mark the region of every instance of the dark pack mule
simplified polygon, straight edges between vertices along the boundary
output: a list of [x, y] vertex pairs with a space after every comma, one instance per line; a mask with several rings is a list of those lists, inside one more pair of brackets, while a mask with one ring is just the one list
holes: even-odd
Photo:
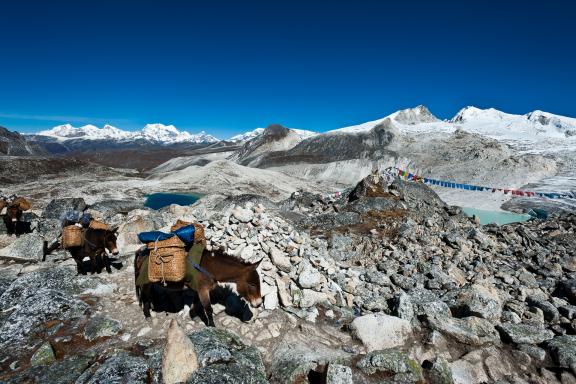
[[99, 257], [102, 260], [107, 272], [111, 273], [110, 261], [108, 260], [107, 251], [117, 256], [119, 253], [116, 243], [117, 238], [116, 235], [117, 228], [111, 230], [95, 229], [90, 228], [83, 230], [83, 245], [81, 246], [67, 248], [76, 262], [79, 275], [88, 273], [84, 270], [83, 261], [85, 257], [90, 257], [90, 271], [92, 274], [97, 272], [98, 263], [97, 262]]
[[[208, 326], [215, 326], [213, 318], [213, 312], [211, 304], [210, 292], [217, 287], [217, 283], [236, 283], [236, 293], [250, 303], [253, 307], [257, 307], [262, 303], [260, 279], [257, 269], [259, 263], [251, 264], [245, 263], [232, 256], [226, 255], [222, 250], [208, 251], [204, 250], [200, 263], [201, 273], [197, 274], [196, 288], [197, 296], [190, 311], [190, 317], [198, 313]], [[150, 283], [140, 286], [136, 286], [136, 292], [146, 317], [150, 316], [151, 303], [153, 302], [153, 288], [160, 288], [181, 291], [185, 289], [193, 289], [191, 285], [185, 282], [169, 283], [165, 287], [158, 283]], [[134, 267], [135, 271], [135, 280], [137, 280], [146, 255], [138, 250], [135, 255]]]
[[7, 235], [14, 235], [18, 236], [22, 234], [31, 233], [31, 224], [27, 222], [21, 221], [23, 213], [22, 209], [17, 205], [9, 205], [6, 209], [6, 214], [2, 217], [7, 230]]

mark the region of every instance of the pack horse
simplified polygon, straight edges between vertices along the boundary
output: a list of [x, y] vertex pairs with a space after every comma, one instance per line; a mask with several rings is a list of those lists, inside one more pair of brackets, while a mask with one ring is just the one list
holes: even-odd
[[[148, 243], [148, 247], [136, 252], [134, 262], [136, 292], [146, 317], [150, 317], [150, 311], [153, 300], [154, 288], [164, 288], [173, 291], [180, 291], [188, 288], [196, 291], [197, 295], [190, 311], [191, 317], [195, 313], [200, 315], [208, 326], [215, 326], [211, 304], [210, 292], [220, 283], [235, 283], [238, 295], [257, 308], [262, 302], [260, 279], [257, 269], [260, 263], [246, 263], [219, 250], [208, 251], [205, 249], [206, 241], [203, 237], [203, 229], [201, 225], [195, 224], [197, 234], [192, 241], [183, 243], [183, 248], [173, 247], [177, 240], [173, 237], [163, 240], [171, 243], [172, 251], [162, 252], [158, 241]], [[161, 271], [160, 275], [153, 279], [154, 272], [160, 264]], [[182, 263], [181, 267], [173, 268], [168, 265], [172, 263]], [[173, 274], [172, 272], [181, 268], [185, 269], [182, 274]], [[178, 225], [172, 227], [172, 231], [178, 233]], [[162, 232], [155, 232], [152, 236], [161, 236]], [[178, 277], [167, 278], [170, 274]]]

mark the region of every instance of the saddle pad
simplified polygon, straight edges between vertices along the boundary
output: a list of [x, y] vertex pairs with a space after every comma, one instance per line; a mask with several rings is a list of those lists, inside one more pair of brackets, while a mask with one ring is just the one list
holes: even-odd
[[201, 264], [202, 256], [205, 246], [202, 244], [194, 244], [191, 248], [188, 253], [187, 260], [186, 277], [185, 279], [189, 287], [197, 292], [198, 277], [201, 272], [194, 267], [194, 263], [199, 266]]

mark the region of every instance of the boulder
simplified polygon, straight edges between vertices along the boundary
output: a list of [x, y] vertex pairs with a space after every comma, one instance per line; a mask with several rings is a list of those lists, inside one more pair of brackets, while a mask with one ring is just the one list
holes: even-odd
[[144, 384], [148, 383], [148, 363], [144, 358], [132, 355], [124, 351], [120, 351], [103, 362], [94, 364], [80, 376], [76, 382], [78, 384], [98, 384], [102, 383], [119, 384], [127, 383], [136, 384]]
[[503, 340], [519, 344], [537, 344], [552, 339], [555, 334], [551, 331], [537, 326], [525, 324], [517, 324], [508, 323], [497, 326]]
[[101, 337], [109, 337], [118, 334], [122, 327], [120, 321], [103, 316], [97, 315], [89, 320], [85, 328], [84, 333], [84, 338], [90, 341], [94, 340]]
[[62, 231], [62, 222], [58, 219], [44, 219], [39, 221], [36, 232], [40, 235], [47, 241], [51, 243], [57, 239], [61, 235]]
[[346, 366], [338, 364], [329, 364], [327, 369], [326, 376], [326, 384], [353, 384], [352, 373], [352, 369]]
[[23, 262], [39, 262], [43, 260], [44, 256], [44, 238], [36, 233], [31, 233], [23, 235], [16, 239], [13, 243], [2, 249], [0, 249], [0, 258], [10, 259]]
[[56, 359], [52, 346], [49, 342], [45, 342], [40, 346], [32, 356], [30, 360], [30, 366], [47, 365], [53, 363]]
[[358, 338], [365, 345], [369, 351], [403, 346], [409, 340], [412, 335], [412, 329], [409, 321], [400, 318], [379, 313], [361, 316], [357, 318], [350, 324], [350, 328], [354, 336]]
[[232, 212], [233, 217], [237, 219], [239, 221], [243, 223], [247, 223], [253, 220], [254, 216], [254, 212], [252, 210], [243, 208], [239, 206], [236, 206]]
[[370, 353], [360, 359], [356, 365], [362, 372], [368, 375], [372, 375], [377, 373], [391, 375], [394, 382], [409, 383], [419, 383], [424, 380], [421, 367], [417, 362], [409, 358], [407, 354], [393, 349], [386, 350], [377, 350]]
[[183, 329], [178, 325], [177, 321], [173, 319], [167, 332], [167, 337], [162, 360], [162, 370], [163, 382], [166, 384], [173, 384], [186, 382], [199, 367], [198, 360], [194, 345], [185, 333]]
[[537, 297], [528, 296], [525, 301], [531, 306], [541, 309], [543, 312], [545, 320], [552, 322], [558, 322], [560, 315], [558, 309], [554, 305], [548, 301], [541, 298]]
[[[72, 297], [59, 290], [45, 288], [35, 289], [28, 288], [21, 291], [19, 296], [18, 305], [8, 316], [4, 318], [0, 326], [0, 356], [4, 353], [9, 353], [12, 348], [18, 348], [23, 346], [22, 341], [35, 335], [32, 331], [45, 326], [46, 323], [53, 320], [72, 322], [84, 317], [84, 313], [88, 308], [88, 304]], [[1, 299], [7, 294], [5, 293], [0, 299]]]
[[79, 356], [75, 355], [65, 357], [61, 360], [55, 361], [49, 365], [40, 365], [32, 366], [28, 369], [21, 371], [9, 379], [2, 382], [8, 384], [33, 383], [43, 383], [64, 384], [75, 383], [79, 376], [92, 364], [96, 357], [90, 353]]
[[484, 369], [483, 361], [481, 359], [471, 358], [467, 355], [462, 358], [462, 359], [454, 361], [449, 364], [450, 372], [451, 370], [454, 384], [477, 384], [486, 383], [490, 380]]
[[62, 198], [60, 199], [55, 199], [50, 202], [44, 210], [42, 214], [42, 218], [56, 219], [60, 220], [64, 214], [70, 211], [84, 211], [86, 208], [86, 204], [83, 198]]
[[351, 356], [339, 348], [333, 348], [318, 342], [315, 338], [311, 338], [308, 342], [302, 343], [301, 335], [296, 335], [289, 331], [282, 336], [283, 339], [274, 346], [271, 352], [270, 380], [273, 383], [296, 383], [300, 382], [305, 383], [308, 375], [311, 370], [315, 370], [319, 365], [342, 364], [342, 362], [347, 360]]
[[557, 281], [555, 292], [554, 290], [554, 295], [558, 297], [564, 298], [569, 301], [569, 304], [576, 305], [576, 279], [571, 279], [569, 280]]
[[304, 289], [300, 291], [301, 295], [299, 302], [300, 308], [309, 308], [319, 303], [328, 301], [328, 295], [322, 292], [318, 292], [310, 289]]
[[443, 357], [439, 357], [433, 364], [429, 371], [428, 378], [430, 384], [453, 384], [454, 382], [453, 376], [450, 367], [449, 363]]
[[555, 362], [561, 367], [566, 368], [576, 368], [576, 335], [564, 335], [555, 337], [551, 340], [546, 343], [546, 347], [550, 353]]
[[286, 272], [290, 272], [292, 267], [291, 262], [289, 257], [281, 251], [275, 246], [271, 244], [269, 251], [269, 255], [272, 262], [279, 270]]
[[405, 320], [411, 322], [415, 316], [413, 304], [411, 299], [409, 295], [403, 292], [395, 298], [394, 314], [398, 317]]
[[238, 336], [224, 329], [210, 328], [204, 328], [189, 335], [197, 355], [200, 368], [193, 373], [187, 383], [202, 384], [235, 384], [239, 383], [254, 384], [263, 384], [267, 383], [263, 361], [256, 347], [244, 345]]
[[433, 329], [462, 343], [470, 345], [481, 345], [499, 342], [498, 334], [491, 323], [484, 319], [477, 317], [468, 317], [460, 319], [438, 314], [434, 315], [426, 316], [429, 326]]
[[492, 321], [499, 321], [502, 311], [502, 302], [498, 290], [493, 286], [477, 284], [473, 284], [472, 286], [463, 290], [459, 295], [456, 307], [458, 312], [465, 316], [477, 316]]
[[0, 310], [6, 310], [20, 303], [25, 291], [29, 291], [33, 292], [36, 289], [45, 289], [54, 290], [69, 296], [86, 292], [91, 289], [94, 290], [102, 286], [102, 280], [96, 277], [78, 276], [75, 269], [65, 266], [41, 269], [24, 275], [12, 281], [9, 287], [4, 291], [0, 297]]
[[304, 266], [298, 278], [299, 285], [303, 288], [316, 288], [320, 285], [323, 280], [322, 274], [308, 262], [303, 262]]

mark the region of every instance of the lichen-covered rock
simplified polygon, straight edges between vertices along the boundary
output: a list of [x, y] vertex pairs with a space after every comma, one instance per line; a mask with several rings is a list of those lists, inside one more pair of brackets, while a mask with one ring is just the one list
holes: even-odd
[[[28, 288], [21, 291], [18, 306], [11, 311], [8, 311], [9, 315], [1, 317], [0, 334], [0, 356], [14, 348], [23, 348], [22, 341], [31, 336], [33, 331], [47, 322], [52, 320], [71, 321], [83, 317], [85, 312], [88, 308], [87, 304], [80, 300], [73, 298], [66, 294], [56, 290], [44, 288], [38, 289], [32, 289]], [[3, 307], [4, 311], [9, 308]]]
[[408, 341], [412, 334], [412, 329], [409, 321], [400, 318], [379, 313], [361, 316], [357, 318], [351, 323], [350, 328], [353, 334], [367, 347], [368, 351], [371, 351], [396, 347], [404, 345]]
[[41, 289], [39, 288], [49, 289], [53, 289], [61, 293], [71, 295], [80, 294], [87, 290], [96, 288], [101, 284], [101, 280], [94, 277], [78, 276], [74, 268], [63, 266], [62, 267], [46, 268], [26, 274], [14, 280], [0, 297], [0, 310], [5, 310], [21, 302], [23, 293], [26, 290]]
[[428, 323], [431, 328], [462, 343], [470, 345], [482, 345], [490, 343], [496, 343], [500, 340], [498, 334], [491, 323], [487, 320], [477, 317], [467, 317], [462, 319], [454, 318], [444, 315], [432, 315], [426, 317]]
[[474, 284], [460, 293], [458, 297], [458, 309], [466, 316], [477, 316], [492, 321], [498, 321], [500, 318], [502, 310], [502, 301], [499, 292], [495, 287], [487, 285]]
[[216, 364], [220, 364], [235, 363], [239, 365], [245, 366], [252, 370], [262, 373], [266, 372], [265, 371], [263, 362], [259, 352], [255, 347], [245, 345], [238, 336], [224, 329], [209, 327], [189, 334], [190, 339], [194, 345], [198, 358], [199, 366], [204, 367]]
[[97, 363], [92, 366], [81, 375], [76, 382], [78, 384], [99, 384], [103, 383], [118, 384], [130, 383], [131, 384], [147, 384], [149, 373], [148, 362], [144, 358], [130, 355], [129, 352], [121, 351], [101, 363]]
[[85, 328], [84, 333], [84, 338], [90, 341], [94, 340], [100, 337], [107, 337], [116, 335], [121, 330], [122, 326], [120, 321], [106, 317], [98, 315], [90, 319]]
[[525, 324], [514, 324], [509, 323], [498, 326], [498, 327], [503, 340], [519, 344], [537, 344], [552, 339], [555, 334], [551, 331], [537, 326]]
[[452, 372], [448, 363], [445, 358], [439, 357], [433, 364], [428, 374], [429, 384], [454, 384], [454, 380], [452, 374]]
[[30, 360], [30, 365], [33, 366], [44, 365], [48, 365], [55, 361], [56, 358], [52, 347], [49, 342], [45, 342], [40, 346], [32, 356]]
[[356, 365], [361, 371], [368, 375], [372, 375], [378, 373], [388, 373], [393, 375], [393, 382], [412, 383], [417, 383], [423, 381], [423, 374], [420, 365], [415, 361], [411, 359], [404, 353], [394, 349], [380, 350], [372, 352], [360, 359]]
[[21, 372], [9, 379], [3, 382], [7, 384], [34, 383], [68, 384], [75, 383], [77, 379], [93, 362], [97, 356], [91, 355], [74, 356], [70, 356], [55, 362], [50, 365], [43, 365], [35, 366]]
[[36, 233], [31, 233], [22, 235], [11, 244], [0, 250], [0, 258], [4, 258], [24, 262], [39, 262], [43, 260], [44, 254], [44, 238]]
[[343, 365], [337, 364], [329, 364], [326, 373], [326, 384], [353, 384], [353, 377], [351, 368]]
[[333, 349], [324, 345], [318, 344], [306, 344], [300, 343], [288, 337], [280, 343], [273, 349], [271, 357], [270, 380], [274, 382], [290, 384], [306, 379], [310, 370], [316, 369], [318, 365], [335, 363], [336, 364], [342, 364], [349, 360], [350, 356], [340, 349]]
[[44, 210], [42, 214], [43, 218], [57, 219], [61, 219], [64, 214], [70, 211], [84, 211], [86, 208], [86, 204], [83, 198], [62, 198], [60, 199], [55, 199], [50, 202]]
[[216, 364], [201, 368], [193, 374], [191, 378], [185, 383], [190, 384], [269, 384], [263, 373], [252, 369], [247, 366], [234, 363], [231, 364]]
[[576, 336], [572, 335], [564, 335], [555, 337], [551, 340], [546, 343], [546, 346], [554, 360], [560, 367], [567, 368], [576, 368]]

